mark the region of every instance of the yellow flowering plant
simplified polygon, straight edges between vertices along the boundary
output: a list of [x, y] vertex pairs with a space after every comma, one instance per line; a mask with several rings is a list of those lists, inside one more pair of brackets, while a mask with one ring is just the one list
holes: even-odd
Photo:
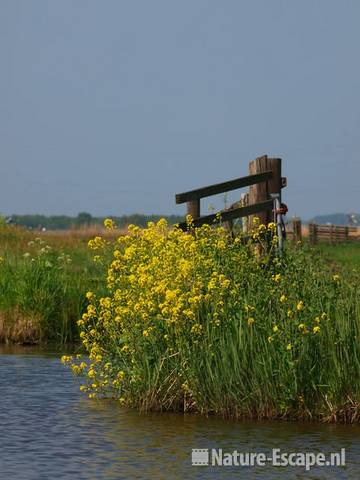
[[[337, 372], [345, 368], [344, 361], [354, 374], [359, 371], [360, 350], [353, 338], [359, 338], [358, 299], [350, 306], [344, 301], [350, 294], [356, 299], [357, 289], [336, 281], [322, 263], [304, 248], [288, 249], [281, 259], [277, 254], [275, 243], [271, 241], [275, 233], [274, 226], [255, 225], [251, 238], [240, 235], [233, 239], [222, 226], [194, 228], [188, 218], [190, 231], [185, 232], [168, 226], [165, 220], [149, 224], [146, 229], [130, 225], [127, 234], [118, 236], [112, 243], [97, 237], [88, 244], [101, 257], [106, 285], [106, 295], [88, 292], [86, 310], [78, 324], [82, 343], [89, 356], [85, 367], [83, 359], [66, 360], [85, 381], [81, 388], [93, 398], [105, 396], [118, 399], [121, 404], [145, 409], [178, 410], [222, 413], [228, 415], [266, 417], [297, 414], [305, 415], [306, 411], [325, 416], [327, 405], [323, 398], [333, 398], [340, 405], [345, 391], [358, 393], [359, 383], [346, 384], [343, 378], [339, 392]], [[266, 238], [270, 240], [260, 259], [255, 247]], [[332, 343], [340, 338], [341, 342], [335, 350]], [[107, 228], [115, 228], [112, 222], [106, 222]], [[351, 357], [345, 351], [354, 352]]]

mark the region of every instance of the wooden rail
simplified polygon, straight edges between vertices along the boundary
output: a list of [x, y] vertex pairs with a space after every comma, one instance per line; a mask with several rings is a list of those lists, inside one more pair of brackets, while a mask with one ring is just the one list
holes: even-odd
[[[177, 204], [187, 203], [187, 213], [191, 215], [195, 227], [207, 224], [215, 223], [221, 221], [230, 223], [235, 218], [245, 217], [260, 213], [262, 223], [269, 223], [272, 219], [273, 200], [271, 196], [274, 193], [280, 200], [281, 196], [281, 190], [286, 184], [286, 179], [281, 177], [281, 158], [269, 158], [265, 155], [249, 163], [249, 175], [247, 176], [177, 194], [176, 193], [175, 200]], [[200, 200], [203, 198], [241, 188], [250, 186], [249, 199], [249, 203], [241, 206], [235, 205], [226, 210], [223, 210], [214, 214], [203, 216], [200, 215]], [[186, 231], [187, 223], [183, 221], [179, 226]]]
[[273, 171], [266, 171], [266, 172], [255, 174], [216, 184], [201, 188], [178, 194], [177, 193], [175, 197], [177, 205], [179, 204], [203, 198], [221, 193], [223, 193], [240, 188], [260, 183], [271, 179], [273, 175]]
[[[211, 224], [215, 223], [221, 219], [221, 221], [226, 222], [238, 218], [255, 214], [261, 212], [265, 210], [271, 210], [273, 206], [273, 200], [269, 200], [244, 207], [241, 207], [227, 210], [223, 210], [215, 214], [200, 217], [194, 221], [197, 227], [205, 224]], [[179, 228], [186, 230], [187, 228], [187, 222], [183, 222], [179, 224]]]

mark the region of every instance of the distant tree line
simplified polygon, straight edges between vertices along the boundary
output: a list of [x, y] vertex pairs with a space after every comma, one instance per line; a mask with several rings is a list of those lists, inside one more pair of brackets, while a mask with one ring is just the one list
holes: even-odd
[[[7, 218], [7, 223], [18, 225], [31, 229], [63, 230], [73, 228], [81, 228], [97, 226], [102, 226], [103, 222], [106, 217], [93, 217], [90, 213], [84, 212], [80, 212], [77, 217], [73, 217], [64, 215], [56, 216], [34, 215], [13, 215]], [[117, 217], [113, 216], [110, 216], [114, 221], [118, 227], [125, 227], [130, 224], [134, 224], [144, 228], [149, 221], [155, 222], [162, 218], [166, 218], [169, 224], [179, 223], [185, 219], [181, 216], [173, 215], [168, 216], [136, 214], [126, 215]]]
[[360, 214], [353, 213], [349, 214], [343, 213], [333, 213], [335, 214], [322, 215], [318, 215], [312, 218], [309, 222], [311, 223], [322, 224], [345, 225], [360, 225]]

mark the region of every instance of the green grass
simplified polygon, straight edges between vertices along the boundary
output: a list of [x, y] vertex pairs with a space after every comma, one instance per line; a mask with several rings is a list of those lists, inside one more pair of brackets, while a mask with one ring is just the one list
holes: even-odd
[[354, 270], [360, 271], [360, 242], [334, 245], [322, 243], [318, 244], [316, 248], [321, 254], [326, 261], [330, 262], [334, 262], [339, 265], [343, 266], [347, 272], [351, 272]]
[[67, 234], [59, 235], [41, 235], [18, 228], [3, 226], [0, 230], [0, 341], [29, 343], [38, 342], [70, 342], [78, 340], [78, 330], [76, 322], [81, 316], [86, 306], [85, 292], [90, 289], [95, 291], [101, 288], [102, 278], [99, 265], [94, 264], [91, 253], [87, 247], [87, 238]]

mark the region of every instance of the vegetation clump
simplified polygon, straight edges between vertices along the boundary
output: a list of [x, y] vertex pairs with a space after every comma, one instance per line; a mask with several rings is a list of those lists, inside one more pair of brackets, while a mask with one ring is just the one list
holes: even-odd
[[[347, 279], [329, 270], [320, 258], [312, 254], [304, 247], [288, 248], [282, 257], [277, 256], [275, 225], [257, 225], [250, 239], [239, 235], [232, 239], [222, 227], [193, 228], [189, 219], [191, 233], [175, 228], [169, 228], [165, 220], [148, 224], [147, 228], [130, 226], [127, 235], [122, 235], [112, 241], [97, 237], [88, 243], [102, 268], [106, 284], [106, 295], [98, 295], [94, 290], [87, 293], [88, 306], [78, 323], [82, 342], [89, 355], [89, 360], [64, 356], [62, 362], [70, 364], [74, 372], [85, 378], [81, 389], [93, 397], [109, 397], [118, 399], [122, 404], [144, 410], [192, 411], [233, 417], [319, 419], [331, 421], [358, 421], [360, 409], [360, 393], [359, 292], [357, 279]], [[104, 225], [110, 229], [114, 228], [113, 222], [108, 218]]]
[[90, 288], [100, 289], [103, 282], [98, 276], [99, 266], [93, 263], [86, 247], [81, 246], [80, 240], [66, 239], [68, 245], [62, 245], [64, 239], [44, 236], [34, 237], [31, 233], [12, 226], [3, 226], [0, 230], [1, 245], [0, 258], [0, 342], [23, 343], [55, 342], [62, 343], [79, 340], [76, 322], [86, 307], [85, 293]]

